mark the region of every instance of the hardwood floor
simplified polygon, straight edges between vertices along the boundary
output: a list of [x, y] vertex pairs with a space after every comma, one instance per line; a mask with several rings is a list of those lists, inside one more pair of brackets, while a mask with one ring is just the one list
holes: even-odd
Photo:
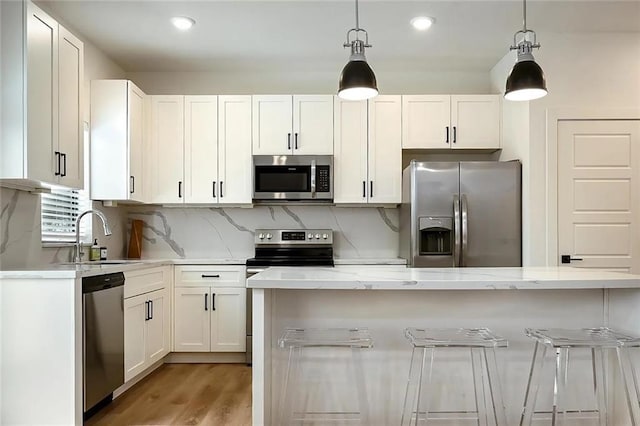
[[86, 422], [88, 426], [111, 425], [223, 425], [238, 426], [251, 424], [251, 368], [243, 364], [165, 364], [122, 395]]

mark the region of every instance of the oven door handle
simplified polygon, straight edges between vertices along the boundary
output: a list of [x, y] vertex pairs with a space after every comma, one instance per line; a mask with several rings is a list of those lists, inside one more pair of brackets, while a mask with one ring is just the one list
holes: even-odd
[[311, 198], [316, 198], [316, 160], [312, 160], [311, 163]]

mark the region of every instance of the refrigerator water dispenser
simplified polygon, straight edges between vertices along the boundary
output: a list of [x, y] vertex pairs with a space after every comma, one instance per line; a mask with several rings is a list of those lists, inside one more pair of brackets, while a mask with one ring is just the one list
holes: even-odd
[[420, 256], [427, 255], [442, 255], [451, 256], [452, 252], [454, 232], [453, 231], [453, 218], [449, 217], [419, 217], [419, 245], [418, 250]]

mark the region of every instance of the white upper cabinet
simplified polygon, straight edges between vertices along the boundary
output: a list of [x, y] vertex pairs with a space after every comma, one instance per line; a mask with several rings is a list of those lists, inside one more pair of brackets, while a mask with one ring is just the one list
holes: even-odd
[[58, 150], [62, 156], [62, 168], [59, 181], [61, 185], [76, 188], [83, 188], [84, 178], [84, 127], [82, 119], [82, 88], [84, 84], [84, 66], [83, 43], [63, 27], [59, 25], [58, 58], [59, 71], [58, 126]]
[[252, 197], [253, 181], [251, 149], [251, 112], [252, 105], [251, 96], [218, 96], [218, 189], [216, 193], [220, 204], [252, 204]]
[[91, 198], [95, 200], [108, 200], [146, 202], [145, 193], [145, 138], [146, 95], [129, 80], [92, 80], [91, 85]]
[[293, 95], [293, 155], [329, 155], [333, 154], [333, 107], [333, 96], [329, 95]]
[[501, 95], [453, 95], [451, 99], [451, 124], [453, 128], [453, 141], [451, 145], [453, 149], [467, 148], [486, 149], [500, 148], [501, 130]]
[[402, 148], [407, 149], [442, 148], [449, 148], [450, 144], [450, 111], [451, 97], [448, 95], [412, 95], [402, 97]]
[[333, 95], [258, 95], [253, 97], [253, 155], [333, 155]]
[[152, 201], [156, 203], [177, 204], [250, 204], [252, 195], [251, 119], [252, 113], [251, 96], [152, 96], [152, 145], [151, 156], [155, 159], [152, 168], [152, 179], [155, 189]]
[[253, 120], [252, 124], [253, 132], [253, 155], [287, 155], [292, 153], [293, 144], [292, 117], [293, 111], [292, 96], [288, 95], [262, 95], [258, 96], [253, 96]]
[[500, 131], [501, 119], [500, 114], [501, 102], [500, 95], [404, 95], [403, 100], [402, 125], [403, 130], [402, 145], [403, 149], [500, 149]]
[[220, 194], [217, 189], [218, 183], [218, 102], [218, 96], [184, 96], [184, 121], [185, 125], [184, 148], [185, 181], [184, 186], [184, 203], [216, 203]]
[[61, 156], [58, 150], [58, 113], [57, 109], [59, 88], [58, 81], [58, 24], [55, 20], [31, 3], [27, 3], [27, 36], [26, 40], [27, 80], [27, 176], [32, 179], [50, 183], [57, 183], [61, 174]]
[[153, 195], [152, 202], [162, 204], [183, 203], [185, 195], [184, 170], [184, 97], [172, 95], [151, 96], [151, 110], [152, 171]]
[[335, 204], [344, 203], [367, 203], [368, 166], [367, 101], [348, 101], [340, 99], [336, 96], [334, 100], [335, 123], [334, 132], [334, 200]]
[[369, 179], [368, 186], [368, 198], [370, 203], [381, 204], [397, 204], [401, 203], [402, 177], [402, 149], [401, 96], [377, 96], [369, 101], [369, 124], [368, 129], [369, 133], [368, 174]]
[[1, 14], [0, 37], [2, 44], [0, 51], [0, 61], [3, 65], [0, 93], [3, 115], [0, 142], [0, 179], [3, 184], [13, 184], [18, 187], [33, 188], [43, 183], [63, 185], [75, 188], [83, 188], [83, 127], [82, 123], [83, 53], [83, 43], [31, 2], [0, 2]]
[[398, 204], [401, 200], [401, 171], [402, 153], [401, 136], [402, 132], [401, 115], [401, 96], [379, 96], [371, 100], [355, 102], [342, 100], [336, 97], [335, 101], [334, 188], [334, 200], [336, 204]]

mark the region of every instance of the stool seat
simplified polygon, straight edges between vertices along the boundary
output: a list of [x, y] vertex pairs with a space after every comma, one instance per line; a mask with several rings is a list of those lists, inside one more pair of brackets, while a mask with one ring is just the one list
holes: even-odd
[[551, 346], [555, 348], [564, 347], [605, 348], [614, 348], [622, 346], [631, 347], [636, 347], [640, 346], [640, 338], [606, 327], [599, 327], [595, 328], [569, 329], [560, 328], [540, 329], [533, 329], [529, 328], [525, 329], [525, 334], [543, 344]]
[[404, 330], [406, 337], [414, 347], [432, 348], [435, 347], [463, 347], [470, 348], [475, 347], [484, 348], [507, 347], [508, 341], [487, 328], [408, 328]]
[[296, 347], [336, 347], [369, 348], [373, 347], [373, 340], [367, 328], [329, 328], [325, 329], [315, 328], [287, 328], [279, 339], [278, 344], [281, 349]]

